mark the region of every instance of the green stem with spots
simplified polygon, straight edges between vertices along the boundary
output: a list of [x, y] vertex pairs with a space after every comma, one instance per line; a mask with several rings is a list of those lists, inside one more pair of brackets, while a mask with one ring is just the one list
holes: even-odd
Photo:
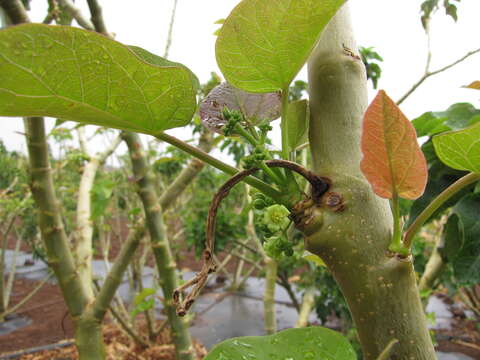
[[400, 342], [391, 349], [390, 358], [401, 359], [432, 360], [436, 359], [434, 348], [430, 337], [417, 286], [415, 272], [410, 258], [391, 257], [388, 248], [392, 240], [393, 226], [392, 214], [388, 201], [375, 195], [360, 170], [361, 153], [360, 144], [363, 115], [368, 103], [366, 75], [364, 64], [344, 48], [357, 49], [349, 17], [348, 3], [339, 11], [328, 25], [310, 59], [308, 67], [311, 116], [310, 123], [310, 143], [315, 173], [329, 178], [332, 184], [329, 190], [341, 196], [345, 207], [339, 211], [324, 205], [312, 208], [313, 219], [308, 218], [298, 226], [304, 232], [306, 249], [322, 258], [339, 285], [347, 301], [358, 332], [365, 360], [376, 360], [395, 338]]
[[179, 279], [176, 270], [177, 267], [173, 256], [171, 250], [162, 216], [162, 211], [155, 188], [155, 183], [154, 178], [143, 151], [139, 136], [137, 134], [124, 132], [123, 137], [128, 147], [134, 173], [138, 187], [138, 194], [142, 202], [146, 218], [146, 224], [150, 235], [151, 245], [160, 277], [159, 282], [163, 292], [164, 306], [170, 326], [177, 360], [194, 360], [194, 350], [186, 321], [182, 318], [177, 316], [176, 312], [176, 308], [173, 301], [173, 292], [178, 287]]

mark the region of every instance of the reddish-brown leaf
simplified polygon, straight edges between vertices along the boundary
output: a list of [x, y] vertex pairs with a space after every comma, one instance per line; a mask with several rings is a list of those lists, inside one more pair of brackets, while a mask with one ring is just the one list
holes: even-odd
[[422, 195], [426, 185], [428, 172], [425, 158], [418, 144], [415, 129], [393, 100], [389, 98], [385, 91], [381, 90], [367, 110], [364, 117], [361, 145], [363, 156], [361, 163], [361, 170], [372, 186], [375, 193], [379, 196], [385, 198], [392, 198], [395, 192], [401, 197], [408, 199], [416, 199]]

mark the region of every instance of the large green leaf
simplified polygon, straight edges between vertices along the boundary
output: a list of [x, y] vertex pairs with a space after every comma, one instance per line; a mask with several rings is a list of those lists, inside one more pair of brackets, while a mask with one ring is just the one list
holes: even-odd
[[462, 285], [473, 285], [480, 282], [480, 223], [478, 219], [480, 211], [480, 194], [472, 194], [463, 198], [453, 209], [454, 213], [458, 216], [463, 226], [463, 235], [464, 239], [462, 248], [457, 254], [452, 263], [455, 277]]
[[157, 133], [167, 129], [187, 125], [191, 119], [196, 107], [195, 88], [190, 71], [183, 66], [179, 66], [171, 63], [163, 65], [141, 59], [127, 47], [96, 33], [70, 27], [27, 24], [0, 30], [0, 116], [47, 116], [93, 124], [148, 133]]
[[[409, 211], [409, 217], [406, 226], [410, 226], [416, 218], [437, 196], [456, 181], [469, 173], [465, 171], [456, 170], [446, 165], [440, 160], [435, 152], [432, 138], [422, 145], [422, 150], [426, 157], [428, 164], [428, 182], [424, 193], [421, 197], [414, 201]], [[448, 200], [436, 211], [432, 215], [426, 222], [436, 219], [448, 209], [455, 205], [462, 197], [471, 193], [475, 185], [470, 185], [459, 192]]]
[[451, 130], [460, 130], [465, 128], [479, 121], [480, 121], [480, 109], [475, 108], [472, 104], [468, 103], [457, 103], [450, 106], [446, 111], [438, 113], [438, 116], [446, 117], [447, 119], [445, 124], [451, 128]]
[[323, 29], [346, 0], [243, 0], [231, 13], [222, 27], [216, 43], [216, 55], [218, 64], [227, 81], [237, 87], [250, 92], [272, 92], [283, 89], [291, 83], [306, 61], [318, 40]]
[[254, 337], [245, 337], [229, 339], [215, 346], [210, 353], [206, 356], [205, 360], [295, 360], [299, 359], [306, 360], [356, 360], [356, 354], [352, 347], [345, 337], [339, 333], [322, 327], [311, 327], [307, 328], [301, 328], [284, 330], [273, 335]]
[[154, 54], [142, 48], [130, 45], [127, 47], [131, 50], [139, 57], [144, 61], [153, 65], [164, 67], [172, 66], [175, 67], [182, 67], [187, 70], [190, 74], [192, 80], [197, 90], [200, 89], [200, 82], [197, 76], [189, 69], [184, 65], [180, 63], [171, 61]]
[[454, 169], [471, 171], [472, 172], [480, 173], [480, 122], [464, 130], [450, 132], [433, 137], [433, 141], [435, 149], [440, 159], [446, 164]]

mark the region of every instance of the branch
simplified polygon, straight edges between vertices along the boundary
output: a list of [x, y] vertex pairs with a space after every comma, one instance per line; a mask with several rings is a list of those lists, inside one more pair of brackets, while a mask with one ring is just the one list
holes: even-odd
[[85, 155], [90, 156], [89, 153], [87, 144], [87, 140], [85, 134], [85, 128], [82, 126], [77, 128], [77, 132], [80, 148]]
[[295, 327], [298, 328], [306, 327], [308, 324], [308, 319], [311, 312], [315, 304], [315, 287], [310, 287], [306, 289], [304, 294], [303, 299]]
[[113, 37], [108, 32], [105, 24], [102, 12], [102, 9], [97, 0], [87, 0], [91, 16], [91, 21], [96, 31], [105, 35], [108, 37]]
[[145, 224], [142, 221], [130, 232], [126, 242], [124, 243], [118, 256], [96, 298], [93, 304], [93, 312], [94, 316], [97, 320], [101, 321], [109, 307], [112, 300], [122, 280], [124, 272], [125, 272], [134, 254], [146, 232]]
[[[159, 199], [159, 203], [164, 211], [169, 207], [192, 182], [206, 164], [197, 158], [193, 158], [185, 168], [180, 173], [175, 179], [162, 193]], [[212, 138], [209, 132], [203, 132], [200, 138], [198, 148], [206, 153], [210, 152], [212, 148]]]
[[399, 105], [405, 101], [422, 83], [430, 77], [436, 75], [449, 69], [459, 64], [471, 56], [476, 54], [480, 52], [480, 48], [469, 52], [457, 60], [437, 70], [433, 71], [429, 71], [429, 67], [431, 59], [431, 54], [428, 55], [427, 60], [427, 64], [426, 69], [424, 74], [405, 94], [397, 101], [397, 105]]
[[94, 26], [81, 12], [79, 8], [77, 8], [71, 0], [58, 0], [58, 1], [66, 10], [77, 22], [80, 26], [88, 30], [93, 31], [95, 30]]
[[51, 277], [52, 277], [53, 273], [49, 273], [33, 290], [18, 303], [11, 308], [0, 314], [0, 319], [2, 319], [6, 316], [16, 311], [21, 307], [27, 303], [46, 283]]
[[[119, 145], [122, 140], [119, 134], [116, 139], [102, 152], [92, 156], [84, 168], [81, 178], [78, 193], [78, 198], [76, 215], [78, 239], [75, 245], [76, 255], [77, 273], [83, 284], [90, 284], [92, 280], [92, 258], [93, 254], [92, 247], [92, 241], [93, 231], [91, 215], [91, 210], [92, 202], [90, 194], [93, 187], [96, 175], [100, 167]], [[88, 151], [84, 137], [84, 132], [79, 129], [79, 138], [83, 151]], [[94, 296], [92, 287], [85, 285], [88, 297], [92, 300]]]
[[164, 53], [164, 58], [167, 59], [169, 54], [169, 50], [171, 46], [172, 40], [173, 29], [175, 18], [176, 11], [178, 0], [174, 0], [174, 5], [172, 11], [171, 17], [168, 34], [166, 45]]
[[4, 10], [7, 15], [13, 24], [27, 23], [31, 22], [24, 6], [20, 0], [0, 0], [0, 5]]
[[122, 140], [122, 138], [120, 134], [119, 134], [103, 152], [97, 154], [96, 156], [101, 165], [102, 164], [104, 163], [108, 157], [110, 157], [120, 144]]

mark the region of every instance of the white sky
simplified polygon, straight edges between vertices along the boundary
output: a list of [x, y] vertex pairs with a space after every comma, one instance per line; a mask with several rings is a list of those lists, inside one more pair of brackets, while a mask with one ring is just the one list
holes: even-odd
[[[421, 0], [349, 0], [358, 44], [366, 47], [373, 46], [384, 58], [382, 65], [383, 73], [378, 87], [386, 90], [393, 99], [399, 99], [424, 72], [426, 53], [426, 39], [420, 21], [419, 11]], [[204, 82], [209, 79], [211, 70], [220, 73], [215, 63], [214, 45], [216, 37], [212, 33], [220, 26], [213, 23], [227, 16], [239, 0], [178, 0], [177, 13], [169, 59], [184, 63]], [[116, 39], [121, 42], [140, 46], [159, 55], [163, 55], [173, 0], [102, 0], [102, 4], [108, 29], [116, 34]], [[460, 87], [480, 78], [480, 55], [476, 54], [456, 67], [429, 79], [402, 105], [402, 110], [412, 119], [427, 111], [445, 109], [455, 102], [470, 102], [480, 108], [480, 92]], [[448, 64], [472, 50], [480, 47], [479, 26], [480, 0], [463, 0], [459, 7], [459, 22], [455, 23], [441, 11], [436, 14], [431, 25], [433, 58], [432, 63], [433, 70]], [[24, 138], [16, 133], [23, 130], [21, 119], [3, 118], [0, 127], [0, 137], [10, 150], [25, 150]], [[32, 0], [31, 18], [35, 21], [42, 21], [46, 13], [46, 1]], [[77, 5], [87, 14], [86, 1], [76, 0]], [[173, 134], [182, 138], [181, 130], [174, 130]], [[372, 89], [370, 95], [371, 99], [376, 94]], [[305, 70], [299, 76], [305, 79]]]

